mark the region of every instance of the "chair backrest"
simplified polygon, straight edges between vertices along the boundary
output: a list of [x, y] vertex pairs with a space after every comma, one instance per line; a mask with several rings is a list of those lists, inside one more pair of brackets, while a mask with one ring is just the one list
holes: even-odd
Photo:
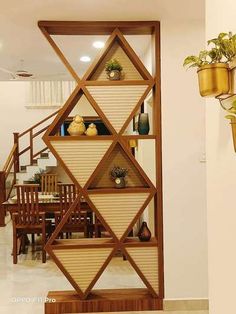
[[42, 174], [41, 177], [41, 191], [46, 194], [50, 194], [55, 193], [58, 191], [58, 175], [56, 174], [52, 174], [48, 173], [46, 174]]
[[[61, 215], [63, 216], [68, 210], [74, 202], [78, 196], [78, 191], [77, 187], [73, 184], [63, 184], [59, 183], [58, 186], [59, 190], [60, 206]], [[67, 221], [67, 223], [74, 223], [72, 224], [84, 222], [84, 218], [85, 220], [86, 218], [87, 211], [83, 210], [81, 210], [80, 202], [78, 202], [78, 203], [69, 217]]]
[[36, 224], [40, 222], [39, 214], [39, 210], [38, 193], [39, 185], [37, 184], [24, 184], [22, 185], [15, 185], [16, 189], [18, 210], [17, 223], [23, 225]]

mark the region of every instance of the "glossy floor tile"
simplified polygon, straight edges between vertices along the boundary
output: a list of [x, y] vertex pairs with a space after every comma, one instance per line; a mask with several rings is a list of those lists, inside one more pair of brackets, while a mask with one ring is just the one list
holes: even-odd
[[[6, 228], [0, 228], [0, 314], [10, 314], [14, 313], [21, 314], [44, 314], [44, 303], [48, 290], [69, 290], [73, 289], [71, 285], [58, 269], [52, 260], [48, 259], [46, 264], [42, 264], [41, 257], [40, 247], [36, 245], [33, 249], [30, 245], [27, 254], [19, 256], [19, 260], [17, 265], [13, 265], [11, 253], [12, 243], [12, 233], [11, 222], [8, 216]], [[144, 285], [128, 262], [119, 257], [113, 259], [95, 286], [97, 288], [118, 288], [143, 287]], [[208, 311], [154, 311], [141, 313], [148, 313], [190, 314], [207, 314]], [[126, 314], [129, 312], [121, 312]], [[139, 313], [141, 312], [131, 312], [134, 313]]]

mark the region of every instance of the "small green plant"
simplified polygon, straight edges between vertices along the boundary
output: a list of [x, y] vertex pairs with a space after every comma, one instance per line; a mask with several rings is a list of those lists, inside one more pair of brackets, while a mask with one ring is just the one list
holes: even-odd
[[109, 60], [107, 63], [106, 61], [105, 68], [106, 72], [108, 73], [114, 70], [116, 70], [120, 72], [121, 72], [123, 68], [117, 59], [113, 59]]
[[201, 50], [198, 56], [191, 55], [185, 58], [183, 65], [184, 66], [188, 66], [188, 68], [195, 67], [200, 67], [204, 65], [218, 63], [227, 63], [233, 60], [236, 55], [236, 34], [233, 35], [232, 32], [228, 32], [230, 33], [220, 33], [217, 38], [210, 39], [207, 43], [210, 48], [209, 50]]
[[35, 184], [40, 184], [41, 186], [41, 179], [42, 173], [43, 175], [46, 171], [42, 169], [39, 169], [39, 171], [35, 173], [31, 179], [29, 181]]
[[112, 180], [116, 180], [114, 179], [124, 177], [128, 174], [128, 169], [119, 167], [120, 166], [114, 166], [110, 172], [110, 173]]

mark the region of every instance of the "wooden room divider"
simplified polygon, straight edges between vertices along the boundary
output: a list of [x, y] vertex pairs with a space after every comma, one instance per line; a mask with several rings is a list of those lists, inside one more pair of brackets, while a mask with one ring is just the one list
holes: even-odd
[[[46, 250], [76, 291], [49, 292], [48, 297], [57, 301], [44, 304], [46, 314], [66, 313], [162, 309], [164, 293], [162, 205], [162, 177], [160, 79], [160, 25], [157, 21], [139, 22], [74, 22], [40, 21], [38, 25], [45, 37], [77, 83], [77, 86], [45, 134], [44, 141], [60, 163], [78, 189], [79, 195], [62, 219], [46, 246]], [[58, 35], [110, 35], [105, 45], [81, 79], [53, 38]], [[58, 235], [82, 196], [85, 199], [109, 234], [110, 237], [82, 239], [58, 239]], [[62, 124], [76, 105], [80, 105], [81, 96], [86, 98], [111, 134], [109, 135], [84, 136], [61, 136], [59, 131]], [[91, 290], [117, 251], [123, 253], [147, 288]], [[151, 180], [141, 165], [133, 155], [129, 146], [129, 140], [152, 140], [155, 148], [155, 180]], [[126, 130], [150, 93], [152, 96], [152, 134], [127, 134]], [[153, 74], [149, 73], [125, 37], [127, 35], [148, 35], [151, 39]], [[155, 204], [153, 217], [154, 233], [150, 241], [142, 242], [136, 237], [128, 237], [131, 231], [151, 201]], [[109, 171], [114, 164], [129, 168], [129, 178], [126, 188], [117, 189], [109, 178]], [[125, 75], [121, 80], [107, 80], [105, 68], [106, 62], [114, 58], [122, 64]]]

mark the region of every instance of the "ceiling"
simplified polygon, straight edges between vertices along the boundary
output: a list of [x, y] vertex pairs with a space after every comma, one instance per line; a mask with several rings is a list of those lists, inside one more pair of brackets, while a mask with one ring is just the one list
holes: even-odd
[[[98, 20], [151, 20], [180, 19], [187, 20], [204, 19], [204, 0], [98, 0], [7, 0], [0, 0], [0, 68], [5, 68], [13, 72], [23, 69], [20, 60], [24, 59], [23, 68], [35, 74], [35, 79], [68, 79], [67, 71], [50, 46], [38, 28], [37, 23], [40, 20]], [[83, 64], [79, 59], [82, 55], [87, 54], [93, 59], [97, 52], [92, 46], [93, 41], [100, 39], [105, 40], [107, 36], [90, 36], [86, 38], [83, 35], [76, 38], [73, 36], [67, 37], [57, 36], [57, 42], [68, 55], [72, 64], [76, 66], [80, 75], [85, 71], [88, 64]], [[144, 54], [149, 44], [149, 38], [142, 36], [128, 36], [127, 38], [140, 57]], [[12, 75], [0, 71], [0, 80], [10, 80]]]

